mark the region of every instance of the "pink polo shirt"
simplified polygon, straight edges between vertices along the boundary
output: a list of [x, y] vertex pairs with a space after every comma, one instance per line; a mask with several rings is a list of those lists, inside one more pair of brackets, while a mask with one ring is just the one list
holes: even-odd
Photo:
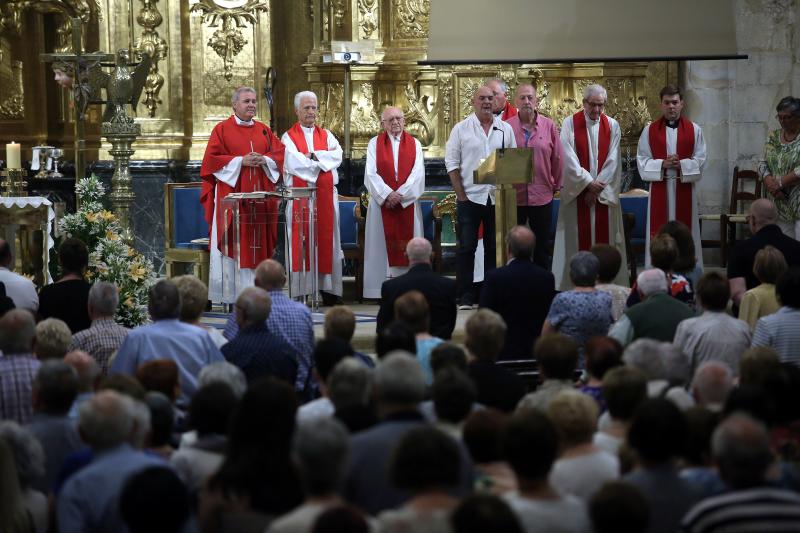
[[537, 112], [535, 124], [532, 130], [527, 130], [527, 126], [522, 126], [518, 116], [511, 117], [506, 121], [514, 131], [517, 147], [532, 147], [534, 151], [533, 167], [534, 171], [534, 182], [528, 185], [515, 185], [517, 193], [517, 206], [538, 206], [545, 205], [551, 202], [556, 191], [560, 190], [562, 185], [563, 157], [563, 151], [558, 130], [553, 121], [543, 116]]

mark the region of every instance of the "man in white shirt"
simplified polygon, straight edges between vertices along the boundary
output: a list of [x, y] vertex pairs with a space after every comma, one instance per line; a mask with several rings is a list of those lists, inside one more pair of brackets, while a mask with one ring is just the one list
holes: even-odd
[[689, 227], [694, 239], [697, 265], [701, 270], [703, 265], [701, 241], [695, 184], [701, 179], [706, 157], [706, 146], [700, 126], [680, 116], [684, 105], [680, 89], [673, 85], [667, 85], [660, 92], [662, 117], [644, 128], [640, 137], [637, 150], [637, 167], [643, 180], [651, 182], [649, 199], [645, 249], [646, 253], [645, 268], [650, 268], [649, 241], [667, 221], [677, 220]]
[[[298, 121], [280, 139], [286, 147], [285, 162], [285, 182], [288, 187], [301, 187], [316, 186], [316, 237], [318, 276], [318, 288], [322, 293], [324, 302], [332, 303], [341, 299], [342, 291], [342, 255], [339, 226], [339, 211], [337, 191], [338, 177], [337, 169], [342, 163], [343, 151], [334, 135], [329, 130], [317, 127], [318, 101], [316, 94], [310, 91], [303, 91], [295, 94], [294, 103]], [[308, 294], [312, 292], [309, 251], [304, 250], [298, 236], [301, 223], [305, 225], [305, 234], [308, 235], [307, 216], [302, 222], [291, 217], [296, 202], [288, 202], [286, 221], [291, 221], [288, 264], [291, 270], [292, 294]], [[305, 269], [301, 268], [302, 257], [306, 259]]]
[[10, 270], [13, 264], [13, 259], [9, 243], [0, 238], [0, 282], [5, 285], [6, 296], [12, 299], [16, 308], [28, 310], [35, 314], [38, 310], [39, 302], [35, 286], [32, 281]]
[[[570, 258], [579, 251], [589, 251], [594, 244], [608, 244], [620, 250], [623, 265], [627, 264], [624, 242], [624, 231], [619, 196], [621, 176], [619, 161], [619, 150], [621, 134], [619, 124], [603, 113], [607, 98], [607, 91], [601, 85], [593, 84], [586, 87], [583, 96], [583, 109], [562, 121], [561, 140], [564, 151], [563, 187], [561, 193], [553, 260], [553, 270], [557, 289], [564, 291], [572, 288], [569, 269]], [[620, 269], [613, 283], [628, 286], [627, 269]]]
[[381, 121], [384, 132], [370, 140], [367, 149], [364, 183], [371, 196], [367, 212], [365, 235], [364, 298], [380, 298], [383, 281], [403, 274], [409, 270], [409, 259], [405, 254], [406, 245], [413, 237], [423, 237], [423, 222], [418, 200], [424, 191], [425, 175], [423, 155], [420, 142], [404, 130], [404, 114], [400, 108], [388, 107], [382, 112]]
[[495, 210], [494, 205], [495, 185], [474, 184], [473, 173], [483, 159], [496, 149], [517, 147], [512, 128], [492, 112], [494, 95], [490, 87], [482, 86], [477, 89], [473, 97], [473, 113], [454, 126], [446, 145], [445, 163], [457, 200], [457, 212], [459, 248], [457, 254], [457, 273], [460, 297], [460, 309], [473, 308], [477, 299], [473, 292], [473, 273], [479, 226], [483, 222], [484, 258], [485, 272], [495, 268], [496, 261], [495, 224]]

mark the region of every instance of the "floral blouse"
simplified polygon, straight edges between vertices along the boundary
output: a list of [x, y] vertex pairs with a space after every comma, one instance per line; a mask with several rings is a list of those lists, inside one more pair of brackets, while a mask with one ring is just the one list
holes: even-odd
[[[783, 176], [793, 171], [800, 175], [800, 135], [793, 141], [785, 144], [781, 142], [781, 129], [770, 132], [764, 150], [764, 156], [759, 165], [758, 171], [762, 179], [767, 175], [771, 175], [776, 178]], [[800, 219], [800, 186], [793, 186], [788, 189], [788, 198], [778, 199], [771, 198], [775, 203], [779, 219], [786, 222], [790, 222]]]

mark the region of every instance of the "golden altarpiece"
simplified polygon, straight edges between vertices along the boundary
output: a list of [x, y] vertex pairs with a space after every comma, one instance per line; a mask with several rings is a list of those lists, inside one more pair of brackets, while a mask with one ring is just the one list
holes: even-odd
[[[581, 107], [582, 88], [591, 83], [601, 83], [609, 90], [607, 113], [619, 121], [623, 131], [623, 160], [630, 164], [640, 129], [658, 113], [658, 91], [664, 84], [678, 80], [678, 62], [429, 66], [417, 64], [426, 54], [430, 0], [59, 0], [44, 5], [34, 0], [6, 0], [0, 3], [0, 140], [0, 159], [4, 159], [4, 143], [14, 140], [23, 144], [23, 160], [30, 160], [32, 145], [62, 146], [69, 161], [73, 132], [69, 95], [54, 82], [51, 66], [41, 62], [39, 54], [70, 50], [69, 24], [57, 4], [66, 3], [79, 12], [84, 25], [84, 50], [112, 53], [121, 48], [131, 48], [133, 61], [143, 51], [154, 59], [135, 117], [142, 130], [130, 168], [134, 183], [142, 176], [135, 163], [149, 161], [148, 172], [160, 164], [170, 168], [161, 178], [175, 179], [175, 168], [181, 169], [183, 180], [195, 179], [211, 127], [230, 114], [230, 95], [235, 86], [252, 85], [262, 96], [270, 66], [275, 73], [273, 117], [261, 96], [258, 115], [280, 134], [294, 122], [292, 99], [295, 92], [309, 88], [319, 95], [321, 123], [342, 138], [345, 112], [349, 112], [353, 161], [362, 158], [369, 138], [379, 131], [379, 113], [386, 104], [404, 108], [408, 128], [422, 143], [427, 159], [442, 159], [449, 130], [471, 111], [470, 95], [486, 77], [500, 77], [511, 89], [526, 81], [537, 86], [541, 112], [558, 122]], [[359, 64], [351, 65], [351, 102], [344, 103], [344, 66], [324, 61], [339, 41], [367, 50]], [[87, 125], [87, 161], [109, 160], [110, 145], [100, 139], [100, 108], [91, 108]], [[159, 236], [152, 237], [152, 245], [163, 250], [163, 211], [154, 208], [158, 213], [148, 225], [161, 223]], [[355, 175], [344, 194], [357, 194], [362, 178]], [[440, 167], [438, 185], [448, 184]], [[150, 191], [160, 195], [163, 183]]]

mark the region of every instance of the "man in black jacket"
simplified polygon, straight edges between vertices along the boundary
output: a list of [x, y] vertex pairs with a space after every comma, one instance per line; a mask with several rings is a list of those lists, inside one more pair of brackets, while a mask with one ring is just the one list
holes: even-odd
[[381, 301], [377, 321], [376, 331], [380, 331], [394, 320], [394, 302], [400, 296], [412, 290], [418, 290], [424, 295], [429, 305], [431, 318], [430, 331], [431, 335], [444, 339], [450, 339], [456, 322], [456, 281], [434, 273], [431, 266], [432, 246], [425, 238], [418, 237], [410, 240], [406, 247], [406, 254], [409, 260], [409, 272], [384, 282], [381, 289]]
[[527, 226], [514, 226], [506, 236], [509, 263], [487, 274], [481, 294], [480, 306], [493, 310], [501, 316], [507, 325], [506, 341], [498, 359], [517, 359], [530, 358], [533, 345], [540, 333], [555, 293], [554, 275], [531, 261], [536, 242], [534, 233]]

